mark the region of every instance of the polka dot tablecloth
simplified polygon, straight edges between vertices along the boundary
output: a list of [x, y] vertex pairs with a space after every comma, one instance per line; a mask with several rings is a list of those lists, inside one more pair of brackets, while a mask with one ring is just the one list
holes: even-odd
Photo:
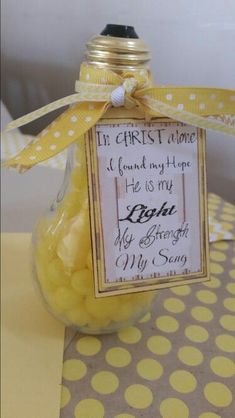
[[[198, 285], [177, 287], [159, 292], [153, 311], [147, 314], [133, 326], [123, 330], [116, 334], [101, 336], [87, 336], [67, 330], [67, 336], [65, 343], [60, 418], [226, 418], [235, 417], [235, 240], [212, 242], [210, 246], [211, 281]], [[235, 207], [223, 201], [215, 195], [211, 195], [209, 202], [210, 215], [216, 220], [213, 227], [216, 234], [228, 233], [235, 236]]]

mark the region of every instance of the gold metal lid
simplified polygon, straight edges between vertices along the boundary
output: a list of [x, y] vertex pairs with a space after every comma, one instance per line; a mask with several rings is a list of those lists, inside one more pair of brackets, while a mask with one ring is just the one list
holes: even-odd
[[149, 49], [148, 48], [144, 41], [138, 38], [129, 38], [110, 36], [97, 35], [88, 40], [86, 56], [88, 63], [96, 66], [108, 68], [117, 71], [124, 71], [128, 70], [132, 71], [143, 68], [147, 68], [150, 57]]

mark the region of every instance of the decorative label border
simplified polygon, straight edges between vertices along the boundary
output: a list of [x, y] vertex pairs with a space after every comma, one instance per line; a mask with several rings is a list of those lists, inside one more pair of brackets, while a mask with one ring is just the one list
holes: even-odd
[[[140, 280], [140, 279], [129, 282], [123, 282], [105, 283], [105, 268], [104, 243], [101, 212], [100, 195], [100, 187], [98, 163], [96, 137], [96, 127], [97, 125], [129, 123], [146, 123], [146, 119], [135, 117], [127, 118], [123, 117], [107, 118], [103, 119], [86, 134], [85, 140], [86, 146], [87, 169], [88, 183], [89, 206], [92, 252], [93, 270], [95, 286], [95, 297], [103, 297], [154, 290], [189, 284], [197, 283], [209, 280], [209, 243], [208, 226], [207, 203], [206, 163], [205, 156], [205, 131], [201, 129], [197, 128], [198, 148], [198, 170], [199, 192], [200, 214], [200, 245], [202, 265], [202, 271], [195, 273], [191, 273], [182, 275], [163, 276]], [[176, 121], [166, 118], [159, 117], [151, 119], [151, 122], [157, 123], [158, 122], [176, 123]]]

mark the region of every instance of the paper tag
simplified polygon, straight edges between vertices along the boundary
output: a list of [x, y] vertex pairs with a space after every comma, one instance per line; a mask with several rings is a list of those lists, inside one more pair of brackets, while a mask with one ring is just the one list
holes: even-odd
[[157, 118], [149, 122], [138, 119], [129, 119], [101, 120], [88, 134], [86, 140], [92, 247], [96, 297], [154, 289], [207, 280], [208, 272], [208, 243], [205, 168], [205, 139], [203, 130], [168, 119]]

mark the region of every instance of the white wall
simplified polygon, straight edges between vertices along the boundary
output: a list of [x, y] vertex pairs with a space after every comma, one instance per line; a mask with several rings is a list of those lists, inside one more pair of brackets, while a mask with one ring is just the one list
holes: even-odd
[[[164, 84], [235, 87], [235, 0], [117, 0], [2, 0], [2, 12], [3, 30], [2, 50], [4, 59], [3, 66], [3, 99], [14, 117], [18, 116], [73, 91], [73, 84], [79, 70], [79, 65], [82, 60], [86, 42], [89, 37], [100, 32], [107, 23], [116, 23], [134, 25], [139, 36], [145, 39], [152, 52], [152, 68], [156, 82]], [[235, 201], [235, 138], [210, 132], [208, 136], [208, 173], [210, 190], [216, 191], [230, 200]], [[35, 133], [50, 120], [51, 116], [28, 127], [26, 131]]]

